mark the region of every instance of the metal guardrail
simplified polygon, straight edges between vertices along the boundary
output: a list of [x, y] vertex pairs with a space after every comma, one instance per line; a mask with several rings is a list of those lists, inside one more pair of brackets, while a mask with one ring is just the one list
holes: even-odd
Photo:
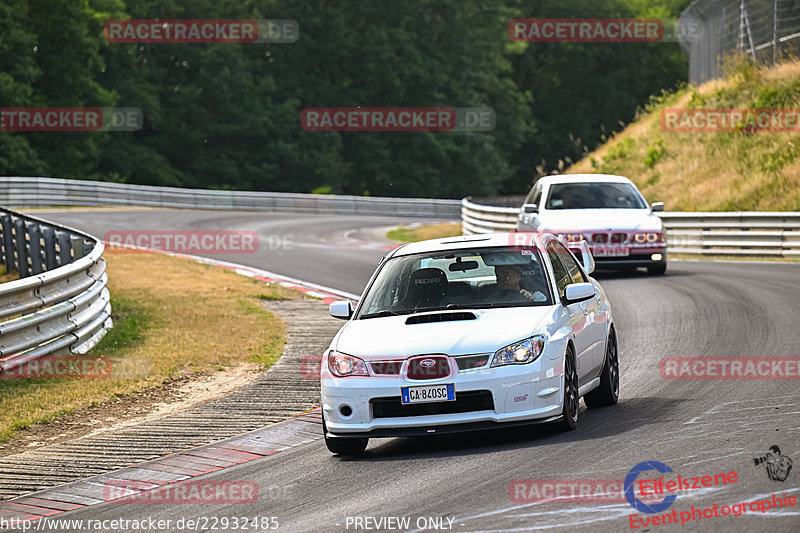
[[[721, 255], [767, 257], [800, 257], [800, 212], [663, 212], [658, 214], [664, 222], [669, 253], [679, 253], [697, 255]], [[485, 205], [473, 202], [469, 197], [462, 200], [462, 230], [465, 235], [498, 232], [515, 231], [519, 208]]]
[[33, 177], [0, 177], [0, 205], [20, 207], [75, 206], [141, 206], [179, 208], [270, 211], [304, 213], [415, 217], [422, 218], [457, 219], [460, 215], [460, 200], [412, 198], [395, 198], [246, 191], [208, 190], [126, 184], [66, 179]]
[[521, 207], [503, 207], [474, 203], [470, 201], [470, 197], [462, 199], [462, 232], [464, 235], [488, 233], [493, 233], [512, 232], [516, 229], [517, 219]]
[[30, 360], [49, 354], [74, 354], [85, 353], [94, 346], [112, 325], [105, 261], [102, 256], [104, 249], [102, 241], [76, 230], [0, 208], [0, 261], [8, 273], [17, 272], [20, 279], [0, 284], [0, 374]]

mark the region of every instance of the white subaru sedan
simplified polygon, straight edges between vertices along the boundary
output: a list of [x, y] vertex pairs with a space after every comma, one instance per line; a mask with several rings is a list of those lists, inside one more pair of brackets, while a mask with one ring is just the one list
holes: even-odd
[[347, 320], [324, 355], [321, 373], [321, 395], [325, 441], [332, 453], [350, 454], [364, 452], [369, 438], [437, 434], [552, 421], [569, 430], [576, 427], [580, 397], [590, 407], [616, 404], [619, 390], [617, 343], [610, 305], [600, 284], [590, 276], [595, 264], [584, 242], [580, 261], [552, 234], [509, 233], [439, 239], [404, 245], [388, 254], [378, 266], [356, 308], [347, 300], [330, 304], [331, 316]]
[[654, 212], [663, 211], [664, 203], [656, 202], [649, 206], [640, 192], [630, 180], [621, 176], [594, 174], [567, 174], [541, 178], [536, 182], [524, 202], [518, 217], [517, 231], [545, 231], [558, 235], [567, 241], [570, 248], [576, 247], [582, 239], [587, 241], [599, 268], [627, 269], [645, 266], [650, 274], [665, 274], [667, 265], [666, 246], [662, 221]]

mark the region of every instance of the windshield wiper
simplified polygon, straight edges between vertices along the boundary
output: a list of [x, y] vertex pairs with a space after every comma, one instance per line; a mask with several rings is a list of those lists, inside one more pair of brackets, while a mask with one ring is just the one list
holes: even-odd
[[459, 304], [448, 304], [445, 306], [440, 306], [420, 309], [416, 309], [409, 312], [414, 314], [421, 313], [437, 311], [449, 310], [458, 309], [464, 309], [471, 308], [471, 305]]
[[359, 319], [364, 319], [384, 317], [391, 316], [398, 316], [405, 313], [400, 313], [388, 310], [383, 310], [378, 312], [361, 315], [360, 314]]
[[544, 304], [551, 305], [544, 302], [493, 302], [489, 303], [462, 304], [457, 305], [452, 309], [471, 309], [494, 308], [523, 307], [535, 306]]

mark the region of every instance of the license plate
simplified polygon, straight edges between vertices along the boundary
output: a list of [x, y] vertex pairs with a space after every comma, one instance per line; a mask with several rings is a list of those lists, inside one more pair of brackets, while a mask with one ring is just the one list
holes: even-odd
[[594, 257], [625, 257], [630, 255], [630, 248], [627, 246], [613, 245], [615, 246], [601, 245], [597, 245], [591, 250]]
[[440, 385], [413, 387], [401, 387], [401, 404], [407, 404], [424, 403], [446, 401], [455, 401], [455, 395], [454, 384], [444, 384]]

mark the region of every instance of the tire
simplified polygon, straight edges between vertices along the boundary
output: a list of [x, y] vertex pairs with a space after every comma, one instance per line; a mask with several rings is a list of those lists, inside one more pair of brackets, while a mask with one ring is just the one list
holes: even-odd
[[364, 452], [368, 444], [369, 440], [368, 438], [329, 438], [327, 435], [327, 428], [323, 417], [323, 422], [322, 427], [325, 443], [329, 451], [334, 454], [347, 455], [356, 455]]
[[667, 264], [668, 263], [664, 262], [659, 264], [647, 267], [648, 274], [653, 275], [664, 275], [667, 269]]
[[619, 391], [619, 372], [618, 349], [615, 332], [612, 328], [607, 341], [605, 361], [600, 377], [600, 385], [595, 389], [584, 395], [584, 401], [589, 408], [593, 408], [614, 405], [618, 403]]
[[564, 398], [561, 416], [561, 420], [558, 423], [559, 428], [564, 431], [569, 431], [574, 430], [577, 426], [579, 406], [580, 399], [578, 395], [578, 380], [574, 349], [570, 343], [565, 354], [564, 373]]

